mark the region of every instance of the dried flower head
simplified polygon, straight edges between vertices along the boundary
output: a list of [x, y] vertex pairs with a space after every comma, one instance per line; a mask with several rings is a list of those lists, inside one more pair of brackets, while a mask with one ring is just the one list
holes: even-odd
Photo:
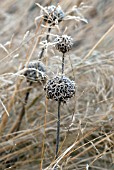
[[24, 72], [24, 76], [26, 76], [27, 80], [27, 81], [32, 82], [41, 82], [39, 83], [47, 81], [46, 80], [46, 72], [44, 64], [40, 61], [31, 61], [28, 65], [26, 71]]
[[63, 53], [65, 53], [69, 51], [70, 50], [71, 50], [73, 44], [73, 40], [70, 36], [64, 35], [60, 36], [56, 36], [58, 37], [54, 40], [56, 49]]
[[70, 79], [64, 76], [60, 77], [61, 76], [57, 76], [52, 79], [48, 80], [48, 81], [44, 89], [46, 91], [46, 95], [48, 99], [53, 99], [57, 101], [62, 101], [60, 102], [66, 103], [67, 100], [73, 96], [74, 96], [75, 92], [75, 82], [70, 80]]
[[61, 8], [62, 7], [58, 6], [57, 7], [53, 5], [47, 7], [45, 7], [44, 10], [41, 10], [41, 14], [43, 15], [44, 21], [51, 25], [53, 25], [57, 24], [62, 21], [64, 17], [64, 13]]

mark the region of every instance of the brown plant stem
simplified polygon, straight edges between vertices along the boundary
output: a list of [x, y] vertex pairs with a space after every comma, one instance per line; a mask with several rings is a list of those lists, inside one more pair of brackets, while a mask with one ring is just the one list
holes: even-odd
[[64, 72], [64, 54], [63, 52], [62, 61], [62, 76]]
[[[42, 48], [42, 50], [40, 54], [39, 58], [40, 60], [43, 56], [45, 49], [46, 48]], [[48, 43], [49, 35], [49, 34], [47, 34], [46, 39]], [[51, 29], [49, 26], [48, 31], [48, 33], [50, 33]]]
[[[59, 146], [60, 138], [60, 110], [61, 102], [59, 99], [58, 104], [58, 114], [57, 127], [56, 140], [56, 152], [55, 159], [59, 158], [58, 157]], [[55, 170], [57, 170], [57, 166], [58, 168], [57, 164], [54, 169]]]
[[[58, 103], [58, 116], [57, 125], [57, 129], [56, 142], [56, 157], [55, 157], [57, 160], [58, 156], [59, 147], [60, 137], [60, 110], [61, 104], [61, 100], [59, 100]], [[64, 54], [63, 52], [62, 61], [62, 74], [61, 78], [63, 78], [64, 70]], [[57, 170], [57, 166], [55, 166], [54, 170]]]
[[[13, 133], [14, 132], [19, 131], [22, 120], [25, 114], [25, 107], [28, 101], [28, 100], [30, 93], [30, 88], [26, 93], [24, 102], [21, 112], [18, 116], [12, 127], [9, 132], [9, 133]], [[29, 86], [32, 86], [32, 82], [30, 82]]]
[[59, 145], [60, 139], [60, 111], [61, 101], [59, 99], [58, 104], [58, 117], [57, 126], [57, 130], [56, 143], [56, 159], [58, 156]]

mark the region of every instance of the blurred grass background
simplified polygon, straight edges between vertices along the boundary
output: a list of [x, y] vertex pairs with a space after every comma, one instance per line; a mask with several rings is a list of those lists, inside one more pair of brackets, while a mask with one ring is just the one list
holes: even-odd
[[[73, 1], [67, 0], [65, 1], [61, 0], [59, 4], [65, 13], [67, 14], [72, 7], [75, 6], [79, 7], [82, 2], [88, 7], [79, 11], [88, 21], [87, 25], [83, 21], [77, 22], [73, 20], [67, 21], [62, 21], [59, 26], [60, 30], [59, 34], [62, 34], [67, 26], [66, 33], [74, 38], [74, 44], [72, 49], [65, 58], [65, 74], [76, 82], [77, 89], [76, 96], [69, 101], [66, 105], [62, 105], [61, 112], [60, 153], [59, 169], [68, 170], [114, 170], [114, 84], [114, 29], [112, 29], [85, 60], [83, 60], [93, 47], [106, 32], [111, 28], [114, 23], [114, 0], [71, 0]], [[35, 23], [35, 18], [40, 15], [40, 8], [34, 4], [39, 3], [44, 7], [51, 3], [50, 1], [32, 0], [33, 1], [25, 0], [0, 0], [0, 112], [0, 170], [9, 169], [24, 170], [49, 169], [51, 170], [56, 161], [54, 163], [56, 135], [57, 109], [57, 102], [45, 100], [45, 93], [42, 85], [33, 85], [30, 92], [30, 96], [26, 108], [26, 112], [19, 131], [11, 133], [14, 124], [21, 111], [23, 105], [26, 92], [29, 87], [25, 79], [21, 80], [19, 71], [27, 61], [37, 59], [41, 49], [40, 41], [44, 40], [46, 35], [46, 31], [42, 34], [44, 29], [41, 25], [40, 20], [37, 21], [37, 29]], [[44, 54], [43, 61], [47, 69], [47, 74], [49, 78], [55, 75], [60, 71], [61, 65], [61, 54], [56, 51], [53, 47], [48, 47]], [[57, 28], [55, 28], [50, 32], [53, 34], [58, 34]], [[52, 42], [54, 37], [50, 36], [49, 41]], [[56, 5], [58, 3], [52, 0], [52, 4]], [[76, 15], [76, 12], [71, 12], [70, 15]], [[5, 108], [7, 110], [10, 116], [7, 116]], [[67, 152], [64, 156], [65, 150]], [[26, 34], [28, 30], [30, 32]]]

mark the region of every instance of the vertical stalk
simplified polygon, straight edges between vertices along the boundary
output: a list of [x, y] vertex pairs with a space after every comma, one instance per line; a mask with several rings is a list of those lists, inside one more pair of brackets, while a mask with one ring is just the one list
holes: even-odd
[[[26, 93], [25, 98], [25, 105], [26, 105], [30, 94], [30, 90], [29, 89]], [[32, 86], [32, 82], [30, 82], [29, 86]]]
[[[13, 133], [14, 132], [19, 131], [22, 120], [25, 114], [25, 105], [27, 104], [30, 93], [30, 88], [26, 93], [24, 103], [22, 107], [21, 113], [19, 114], [12, 127], [9, 132], [9, 133]], [[32, 84], [32, 82], [30, 82], [29, 86], [33, 85]]]
[[[48, 42], [49, 38], [49, 34], [47, 34], [46, 39]], [[48, 28], [48, 33], [50, 33], [51, 29], [51, 27]]]
[[[60, 141], [60, 112], [61, 100], [59, 100], [58, 103], [58, 117], [57, 126], [57, 130], [56, 143], [56, 160], [58, 157], [59, 143]], [[63, 77], [64, 71], [64, 54], [63, 52], [62, 61], [62, 74], [61, 79]], [[57, 169], [57, 167], [56, 165], [55, 170]]]
[[[40, 54], [39, 59], [41, 59], [43, 55], [45, 48], [42, 48], [42, 50]], [[48, 43], [49, 35], [49, 34], [47, 34], [46, 39]], [[51, 29], [49, 26], [48, 31], [48, 33], [50, 33]]]
[[56, 159], [58, 156], [59, 145], [60, 137], [60, 111], [61, 101], [59, 99], [58, 104], [58, 117], [57, 126], [57, 130], [56, 143]]
[[64, 69], [64, 54], [63, 52], [62, 61], [62, 75], [63, 77]]
[[[25, 107], [28, 101], [30, 93], [30, 89], [26, 92], [24, 103], [20, 114], [18, 120], [17, 127], [16, 131], [19, 131], [22, 120], [25, 114]], [[29, 85], [30, 88], [32, 85], [32, 82], [30, 82]]]

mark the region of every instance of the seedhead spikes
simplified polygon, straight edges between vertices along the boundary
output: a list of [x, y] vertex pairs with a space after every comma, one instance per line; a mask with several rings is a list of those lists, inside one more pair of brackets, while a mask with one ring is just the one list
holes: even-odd
[[54, 39], [55, 44], [55, 48], [64, 54], [65, 53], [69, 51], [70, 50], [71, 50], [73, 43], [73, 39], [69, 36], [65, 35], [59, 36], [59, 34], [55, 40]]
[[26, 71], [24, 73], [25, 78], [26, 77], [28, 82], [37, 82], [42, 83], [46, 81], [46, 72], [44, 64], [40, 61], [31, 61], [28, 65]]
[[75, 92], [75, 85], [74, 81], [72, 81], [68, 78], [64, 76], [60, 77], [62, 76], [58, 77], [60, 76], [57, 76], [52, 79], [48, 80], [48, 81], [44, 89], [46, 91], [46, 95], [48, 99], [54, 99], [55, 101], [59, 101], [65, 103], [66, 103], [66, 101], [70, 98], [74, 96]]
[[43, 15], [44, 22], [46, 22], [51, 25], [55, 25], [62, 21], [64, 17], [64, 13], [61, 8], [62, 7], [58, 6], [57, 7], [53, 5], [46, 7], [45, 8], [41, 10], [41, 14]]

